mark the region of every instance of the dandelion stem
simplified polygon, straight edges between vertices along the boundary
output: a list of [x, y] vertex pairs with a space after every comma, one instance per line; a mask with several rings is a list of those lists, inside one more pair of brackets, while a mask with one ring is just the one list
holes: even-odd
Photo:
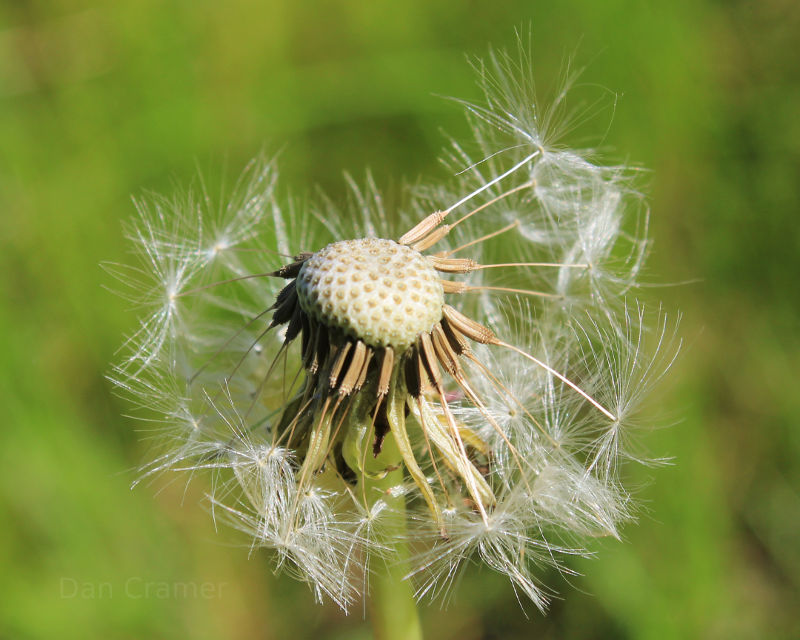
[[[405, 492], [401, 490], [405, 483], [403, 458], [394, 435], [390, 431], [384, 439], [380, 454], [376, 456], [370, 455], [363, 459], [362, 466], [357, 474], [359, 487], [355, 490], [366, 498], [366, 509], [373, 514], [380, 501], [385, 505], [376, 524], [376, 542], [386, 549], [385, 562], [378, 562], [369, 576], [370, 609], [372, 616], [372, 626], [376, 640], [423, 640], [414, 592], [414, 584], [407, 578], [411, 572], [409, 564], [408, 536], [406, 532], [406, 513]], [[369, 449], [373, 438], [372, 421], [368, 415], [364, 415], [366, 430], [360, 430], [357, 448]]]
[[[422, 632], [412, 583], [407, 578], [411, 571], [409, 564], [409, 553], [406, 531], [405, 495], [394, 495], [390, 489], [400, 487], [404, 484], [403, 466], [399, 465], [380, 478], [363, 472], [359, 480], [363, 484], [370, 509], [377, 500], [382, 500], [387, 504], [386, 514], [381, 516], [381, 543], [389, 549], [385, 564], [378, 566], [370, 577], [370, 597], [373, 631], [376, 640], [422, 640]], [[386, 454], [399, 459], [399, 453], [390, 433], [384, 442], [381, 458]]]

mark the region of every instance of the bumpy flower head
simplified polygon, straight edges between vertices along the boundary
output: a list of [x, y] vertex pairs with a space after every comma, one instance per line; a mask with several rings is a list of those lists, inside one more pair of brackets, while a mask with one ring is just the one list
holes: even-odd
[[[628, 168], [595, 164], [590, 153], [560, 148], [557, 134], [564, 93], [547, 112], [537, 109], [528, 61], [493, 53], [476, 66], [486, 98], [481, 104], [465, 103], [474, 134], [470, 155], [455, 141], [446, 160], [455, 176], [449, 182], [415, 190], [406, 209], [389, 215], [371, 178], [363, 189], [349, 179], [351, 201], [342, 209], [325, 199], [317, 205], [281, 203], [275, 192], [277, 171], [273, 162], [259, 159], [245, 172], [226, 205], [215, 207], [206, 196], [142, 201], [131, 234], [142, 255], [141, 267], [114, 269], [138, 301], [152, 308], [130, 340], [114, 377], [160, 424], [162, 446], [145, 473], [211, 473], [213, 512], [249, 534], [253, 545], [273, 548], [277, 563], [344, 608], [362, 596], [376, 557], [392, 563], [393, 534], [414, 542], [410, 574], [420, 596], [446, 591], [464, 561], [477, 556], [543, 609], [548, 601], [535, 569], [582, 551], [587, 537], [617, 535], [620, 523], [632, 516], [629, 495], [619, 480], [620, 460], [645, 460], [637, 444], [639, 399], [669, 366], [671, 333], [662, 314], [648, 340], [643, 307], [624, 300], [636, 283], [646, 251], [646, 211]], [[385, 526], [399, 515], [407, 520], [403, 528]], [[395, 227], [421, 212], [417, 222]], [[646, 342], [657, 346], [648, 357]]]

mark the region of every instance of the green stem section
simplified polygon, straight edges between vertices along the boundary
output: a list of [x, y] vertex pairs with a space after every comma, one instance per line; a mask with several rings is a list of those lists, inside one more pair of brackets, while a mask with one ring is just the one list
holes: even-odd
[[406, 522], [406, 506], [404, 494], [392, 496], [389, 489], [402, 486], [405, 480], [404, 471], [410, 463], [417, 469], [405, 429], [405, 409], [406, 395], [402, 380], [397, 378], [399, 369], [395, 368], [387, 396], [385, 418], [389, 424], [378, 455], [374, 456], [376, 410], [372, 404], [361, 400], [367, 396], [363, 394], [357, 398], [351, 414], [352, 419], [343, 442], [342, 452], [348, 466], [356, 472], [359, 481], [354, 491], [358, 499], [363, 499], [370, 510], [381, 499], [388, 507], [379, 514], [376, 541], [387, 548], [386, 559], [374, 559], [370, 576], [370, 602], [375, 640], [422, 640], [422, 634], [412, 582], [405, 579], [410, 572]]
[[[393, 497], [386, 492], [389, 488], [403, 484], [403, 467], [399, 467], [378, 480], [365, 475], [361, 477], [370, 506], [378, 499], [382, 499], [387, 503], [389, 513], [382, 518], [383, 539], [378, 541], [391, 548], [386, 563], [376, 567], [370, 579], [371, 608], [375, 640], [422, 640], [422, 633], [411, 581], [403, 579], [409, 574], [409, 549], [405, 541], [406, 525], [405, 500], [403, 496]], [[387, 449], [397, 450], [390, 433], [384, 443], [384, 453], [388, 453]]]

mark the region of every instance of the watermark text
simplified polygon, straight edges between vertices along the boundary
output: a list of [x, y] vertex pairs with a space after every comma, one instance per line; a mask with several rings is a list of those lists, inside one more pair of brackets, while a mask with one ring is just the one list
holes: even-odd
[[229, 583], [208, 581], [179, 581], [151, 580], [138, 576], [132, 576], [121, 582], [80, 580], [72, 577], [61, 577], [59, 584], [59, 596], [64, 599], [103, 599], [124, 598], [138, 600], [156, 599], [161, 600], [207, 600], [221, 598], [226, 590]]

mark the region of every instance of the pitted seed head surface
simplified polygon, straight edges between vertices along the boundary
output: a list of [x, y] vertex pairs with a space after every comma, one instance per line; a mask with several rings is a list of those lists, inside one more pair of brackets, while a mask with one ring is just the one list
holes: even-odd
[[436, 272], [426, 258], [415, 250], [390, 240], [369, 238], [335, 242], [318, 251], [304, 263], [297, 277], [297, 292], [301, 307], [309, 315], [324, 324], [335, 327], [373, 347], [392, 347], [400, 351], [414, 343], [420, 334], [430, 331], [441, 318], [444, 301], [443, 290]]

